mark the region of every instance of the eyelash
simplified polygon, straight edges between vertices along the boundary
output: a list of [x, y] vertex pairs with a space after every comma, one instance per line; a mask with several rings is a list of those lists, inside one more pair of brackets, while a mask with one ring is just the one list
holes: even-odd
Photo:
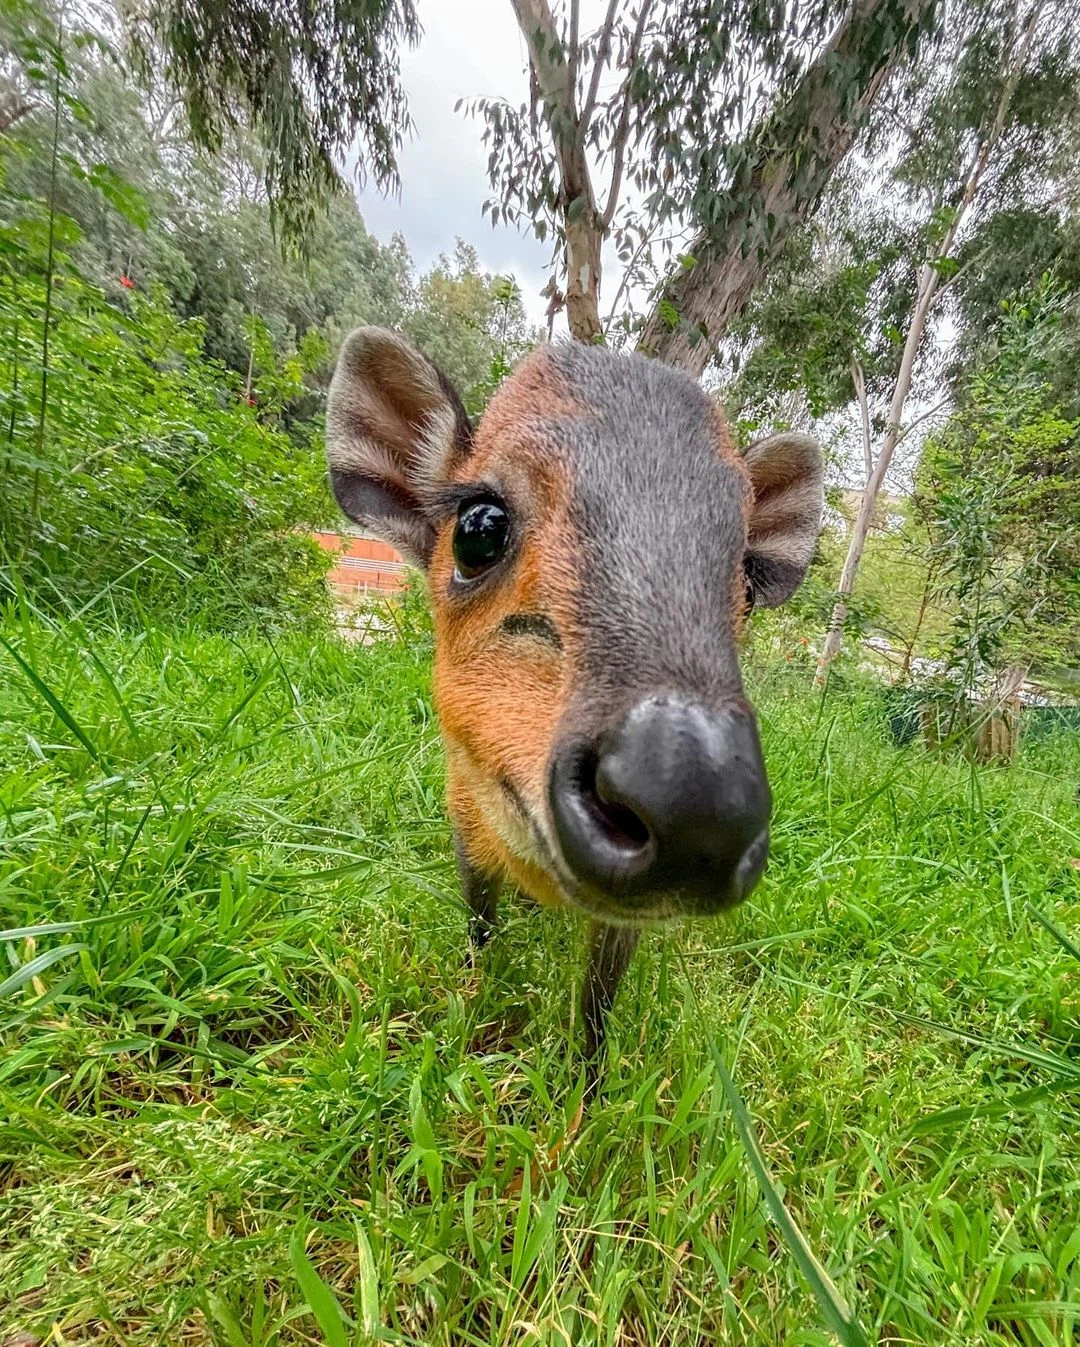
[[495, 498], [502, 499], [502, 494], [486, 483], [476, 482], [453, 485], [441, 488], [425, 501], [424, 511], [430, 521], [435, 527], [440, 527], [456, 517], [462, 506], [474, 500]]

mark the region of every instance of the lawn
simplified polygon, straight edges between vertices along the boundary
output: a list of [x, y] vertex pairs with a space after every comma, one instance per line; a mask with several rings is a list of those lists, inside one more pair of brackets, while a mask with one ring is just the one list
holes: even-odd
[[423, 627], [366, 649], [312, 637], [108, 636], [8, 615], [0, 652], [0, 1344], [19, 1333], [61, 1343], [288, 1345], [306, 1343], [653, 1345], [833, 1343], [820, 1307], [763, 1199], [722, 1081], [730, 1069], [787, 1208], [875, 1344], [1072, 1344], [1080, 1329], [1080, 961], [1067, 942], [1080, 934], [1080, 749], [1075, 738], [1031, 740], [1014, 769], [978, 768], [893, 745], [871, 694], [836, 690], [822, 705], [785, 671], [753, 671], [777, 806], [773, 862], [754, 899], [729, 920], [648, 935], [618, 1001], [604, 1092], [574, 1127], [582, 1080], [573, 998], [583, 959], [580, 924], [507, 899], [501, 932], [473, 969], [455, 882]]

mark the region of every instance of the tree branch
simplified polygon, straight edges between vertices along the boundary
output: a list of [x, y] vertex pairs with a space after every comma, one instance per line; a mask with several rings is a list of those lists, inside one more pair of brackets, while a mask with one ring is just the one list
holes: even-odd
[[624, 170], [626, 145], [629, 128], [629, 119], [632, 102], [632, 80], [637, 63], [648, 15], [652, 5], [652, 0], [642, 0], [637, 22], [630, 46], [628, 68], [623, 95], [623, 101], [617, 130], [613, 141], [614, 159], [612, 175], [607, 201], [602, 217], [604, 230], [609, 229], [617, 205]]
[[579, 42], [580, 10], [580, 0], [570, 0], [569, 52], [567, 82], [572, 100], [576, 100], [577, 73], [580, 53]]
[[603, 70], [609, 57], [616, 13], [620, 0], [609, 0], [608, 7], [600, 34], [594, 65], [587, 94], [581, 113], [580, 124], [582, 141], [587, 133], [595, 109], [599, 84]]
[[[937, 0], [854, 0], [839, 27], [798, 82], [789, 98], [751, 133], [748, 143], [749, 175], [724, 195], [715, 225], [702, 230], [687, 249], [698, 261], [670, 278], [640, 337], [641, 350], [700, 375], [711, 359], [719, 337], [746, 305], [752, 290], [791, 232], [814, 208], [827, 183], [851, 147], [870, 110], [902, 56], [905, 36], [931, 19]], [[760, 231], [761, 245], [749, 249], [746, 243], [755, 225]], [[676, 325], [666, 320], [672, 309], [680, 316]]]

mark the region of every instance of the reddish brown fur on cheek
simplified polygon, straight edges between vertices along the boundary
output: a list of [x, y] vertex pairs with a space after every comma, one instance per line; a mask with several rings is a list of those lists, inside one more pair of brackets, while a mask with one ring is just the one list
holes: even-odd
[[[579, 550], [570, 516], [571, 483], [568, 466], [546, 428], [575, 410], [546, 369], [542, 352], [529, 360], [493, 401], [480, 426], [465, 472], [468, 477], [516, 481], [525, 511], [517, 555], [506, 578], [467, 597], [451, 595], [453, 523], [441, 529], [429, 571], [436, 630], [435, 701], [448, 749], [448, 805], [472, 861], [483, 870], [507, 872], [539, 901], [557, 901], [557, 891], [540, 868], [508, 846], [503, 783], [511, 785], [536, 818], [544, 814], [547, 770], [556, 729], [567, 704], [577, 660], [575, 622]], [[515, 614], [543, 615], [554, 624], [562, 643], [561, 651], [536, 638], [502, 632], [502, 619]]]

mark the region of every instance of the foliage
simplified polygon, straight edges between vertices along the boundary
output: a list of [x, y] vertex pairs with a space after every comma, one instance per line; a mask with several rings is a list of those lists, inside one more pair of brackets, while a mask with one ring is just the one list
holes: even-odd
[[1052, 272], [1056, 289], [1066, 309], [1051, 348], [1044, 353], [1045, 375], [1058, 402], [1070, 418], [1080, 415], [1080, 270], [1080, 218], [1076, 211], [1077, 198], [1070, 203], [1068, 182], [1058, 185], [1066, 200], [1057, 206], [1008, 204], [989, 217], [958, 252], [959, 272], [956, 284], [956, 300], [960, 329], [958, 349], [950, 371], [952, 382], [961, 387], [966, 372], [976, 365], [1000, 321], [1002, 301], [1033, 293], [1045, 274]]
[[134, 1343], [197, 1341], [288, 1347], [331, 1333], [338, 1302], [344, 1340], [505, 1344], [534, 1331], [587, 1347], [625, 1339], [647, 1347], [828, 1342], [815, 1306], [773, 1227], [726, 1105], [716, 1045], [750, 1110], [770, 1167], [814, 1250], [875, 1341], [894, 1336], [927, 1347], [1041, 1347], [1069, 1341], [1080, 1319], [1076, 959], [1040, 919], [1074, 942], [1080, 923], [1078, 872], [1069, 865], [1077, 739], [1042, 740], [1009, 776], [889, 748], [874, 697], [812, 699], [774, 666], [752, 676], [776, 801], [773, 861], [754, 901], [717, 924], [648, 933], [616, 1008], [606, 1090], [573, 1131], [580, 1076], [570, 997], [582, 939], [576, 921], [507, 901], [505, 925], [476, 971], [465, 957], [466, 916], [457, 898], [426, 652], [395, 642], [352, 648], [324, 638], [88, 632], [10, 616], [0, 646], [0, 919], [5, 957], [0, 1078], [0, 1333], [89, 1339], [107, 1329]]
[[[1070, 4], [1048, 5], [1010, 97], [1003, 103], [1019, 24], [1013, 5], [981, 0], [955, 7], [943, 39], [943, 59], [914, 66], [877, 112], [861, 152], [834, 184], [816, 220], [795, 233], [732, 335], [724, 368], [735, 404], [761, 419], [793, 389], [805, 393], [807, 410], [814, 419], [842, 409], [856, 399], [852, 363], [861, 365], [879, 433], [915, 301], [919, 265], [928, 259], [937, 271], [939, 295], [956, 287], [962, 359], [950, 366], [956, 388], [962, 384], [971, 359], [995, 322], [1001, 301], [1034, 285], [1049, 266], [1060, 259], [1063, 284], [1075, 275], [1068, 223], [1042, 202], [1050, 195], [1070, 192], [1080, 111], [1080, 50], [1067, 26]], [[923, 390], [939, 382], [943, 360], [930, 334], [919, 352]], [[970, 205], [962, 201], [976, 155], [989, 153]], [[960, 223], [949, 257], [940, 253], [945, 238]], [[881, 152], [887, 138], [894, 144], [892, 155]], [[991, 142], [999, 111], [1004, 124]], [[896, 153], [897, 124], [904, 128]]]
[[121, 11], [129, 20], [129, 34], [146, 74], [157, 68], [162, 57], [166, 80], [184, 102], [193, 143], [214, 154], [239, 127], [249, 128], [263, 148], [261, 175], [274, 210], [292, 241], [299, 242], [315, 217], [315, 205], [342, 186], [340, 162], [346, 152], [353, 152], [358, 175], [369, 169], [383, 189], [397, 185], [396, 150], [410, 125], [399, 75], [399, 43], [416, 40], [419, 30], [413, 0], [353, 0], [332, 4], [312, 4], [294, 0], [263, 0], [259, 3], [238, 5], [225, 0], [168, 0], [134, 12]]
[[1069, 420], [1055, 403], [1046, 375], [1049, 354], [1063, 331], [1064, 297], [1047, 277], [1033, 296], [1005, 304], [993, 343], [983, 351], [983, 366], [971, 377], [965, 397], [939, 436], [928, 445], [920, 472], [917, 506], [931, 528], [931, 554], [939, 559], [937, 590], [952, 614], [944, 674], [964, 694], [1007, 664], [1080, 667], [1080, 452], [1080, 422]]
[[404, 330], [422, 351], [435, 361], [464, 399], [469, 413], [478, 415], [497, 386], [521, 356], [541, 340], [541, 333], [528, 328], [520, 292], [512, 277], [488, 275], [479, 271], [476, 250], [458, 239], [452, 264], [445, 256], [419, 281], [414, 304], [404, 319]]
[[[870, 397], [880, 398], [896, 375], [901, 353], [901, 331], [908, 321], [914, 294], [912, 258], [919, 246], [918, 234], [847, 185], [836, 189], [812, 226], [797, 232], [738, 322], [734, 324], [719, 364], [727, 401], [733, 412], [756, 428], [774, 424], [794, 394], [799, 412], [817, 420], [847, 408], [857, 396], [853, 373], [858, 366]], [[873, 429], [882, 429], [879, 417]]]
[[[304, 365], [298, 354], [254, 381], [250, 402], [238, 377], [203, 356], [199, 323], [176, 319], [159, 293], [132, 296], [125, 313], [69, 271], [58, 278], [50, 331], [48, 379], [41, 383], [44, 280], [10, 270], [0, 284], [0, 332], [5, 333], [6, 379], [0, 387], [0, 419], [7, 441], [0, 454], [0, 526], [7, 587], [27, 585], [39, 604], [72, 612], [92, 603], [113, 612], [145, 612], [158, 620], [217, 627], [258, 619], [275, 624], [317, 620], [326, 614], [325, 556], [297, 530], [329, 513], [317, 453], [309, 446], [296, 444], [275, 425], [283, 402], [295, 395]], [[6, 240], [0, 232], [0, 264]]]
[[[941, 412], [971, 377], [996, 310], [1048, 251], [1061, 258], [1064, 285], [1069, 275], [1068, 229], [1048, 203], [1075, 200], [1075, 150], [1080, 129], [1080, 51], [1073, 0], [1015, 8], [999, 0], [976, 0], [956, 7], [942, 38], [942, 61], [915, 66], [879, 108], [863, 151], [817, 221], [794, 239], [729, 344], [727, 370], [733, 403], [745, 421], [760, 422], [783, 408], [801, 422], [845, 412], [859, 443], [848, 455], [845, 476], [863, 486], [819, 663], [819, 682], [837, 652], [844, 629], [858, 635], [867, 603], [851, 599], [876, 505], [899, 444], [911, 436], [907, 454], [919, 461], [917, 424]], [[1047, 373], [1060, 405], [1071, 406], [1077, 386], [1075, 348], [1060, 342], [1054, 370]], [[1010, 242], [1023, 219], [1042, 222], [1036, 241], [1011, 253]], [[976, 638], [989, 650], [1002, 647], [989, 629]], [[975, 489], [971, 482], [958, 479], [956, 500]], [[992, 510], [989, 496], [979, 507], [969, 500], [966, 512]], [[923, 400], [917, 417], [907, 411], [913, 395]], [[928, 588], [917, 609], [926, 616]]]
[[384, 246], [368, 235], [353, 199], [333, 198], [309, 230], [310, 256], [285, 257], [275, 241], [272, 209], [259, 187], [259, 155], [241, 136], [212, 159], [179, 140], [167, 93], [158, 85], [144, 108], [116, 52], [90, 32], [64, 31], [37, 5], [27, 2], [4, 12], [13, 48], [6, 75], [28, 102], [0, 145], [0, 414], [1, 529], [7, 586], [28, 585], [35, 602], [55, 609], [104, 602], [115, 611], [212, 627], [319, 620], [329, 607], [322, 582], [327, 559], [303, 533], [337, 515], [322, 484], [320, 417], [333, 360], [345, 332], [363, 322], [405, 327], [447, 365], [478, 409], [507, 366], [532, 340], [513, 281], [481, 273], [475, 252], [460, 244], [453, 265], [443, 261], [417, 281], [403, 242]]

